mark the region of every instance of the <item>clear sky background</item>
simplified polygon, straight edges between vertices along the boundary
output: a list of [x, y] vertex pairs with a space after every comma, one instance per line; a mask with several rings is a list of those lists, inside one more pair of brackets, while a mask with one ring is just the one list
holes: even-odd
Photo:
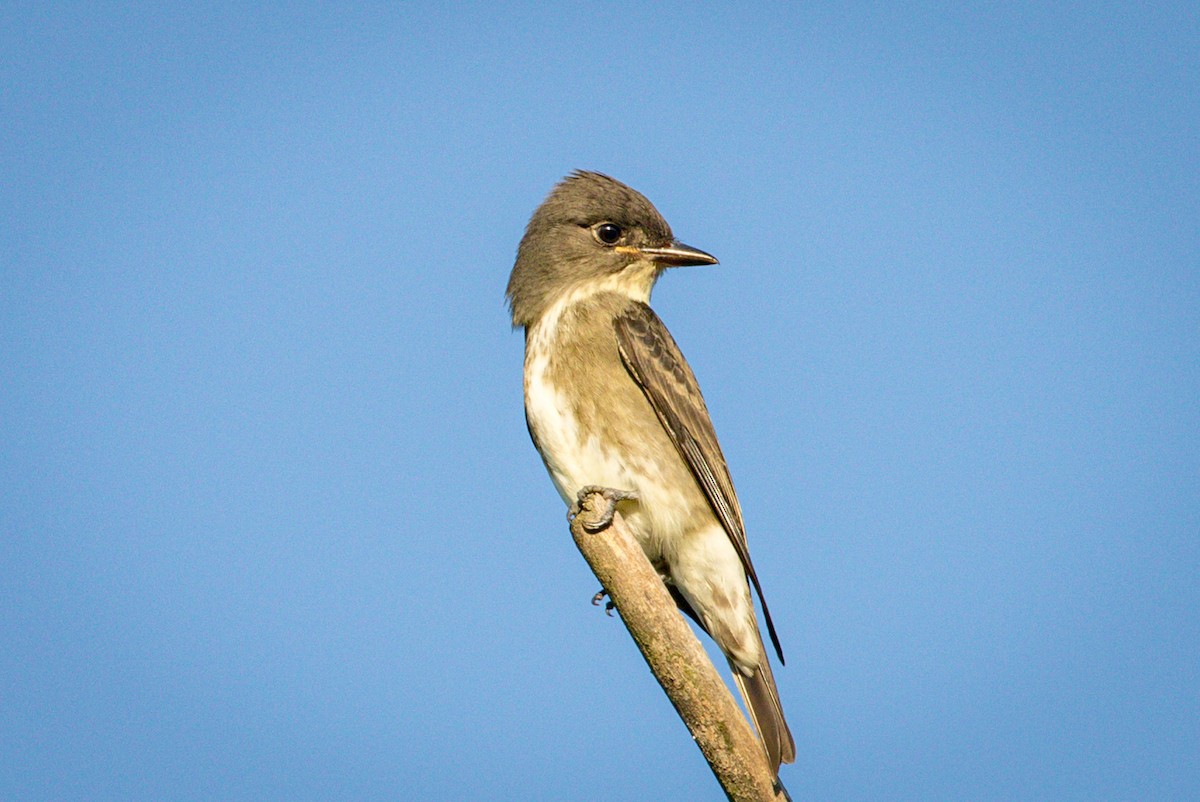
[[769, 7], [625, 5], [194, 6], [4, 3], [0, 19], [0, 797], [7, 799], [721, 799], [720, 790], [620, 624], [587, 603], [598, 586], [570, 541], [562, 507], [525, 433], [521, 397], [522, 335], [512, 331], [501, 296], [526, 219], [555, 182], [575, 167], [605, 171], [648, 194], [684, 241], [718, 255], [720, 266], [673, 271], [659, 283], [654, 302], [697, 371], [739, 489], [754, 555], [790, 661], [777, 675], [800, 755], [781, 775], [797, 799], [1200, 798], [1200, 11], [1195, 4], [792, 4]]

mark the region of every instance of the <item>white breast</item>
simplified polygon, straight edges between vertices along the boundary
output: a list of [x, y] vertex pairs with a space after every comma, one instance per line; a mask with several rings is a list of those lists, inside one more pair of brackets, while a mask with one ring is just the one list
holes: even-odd
[[551, 350], [550, 343], [533, 340], [530, 345], [525, 368], [525, 405], [530, 427], [534, 431], [553, 482], [566, 503], [574, 503], [578, 490], [587, 485], [598, 485], [620, 489], [635, 489], [633, 479], [621, 460], [596, 437], [582, 433], [578, 422], [564, 396], [547, 379]]
[[566, 398], [548, 379], [553, 356], [557, 351], [558, 328], [563, 311], [581, 297], [582, 293], [568, 296], [553, 306], [527, 332], [524, 389], [527, 419], [557, 490], [568, 506], [574, 503], [581, 488], [590, 484], [638, 493], [639, 501], [625, 510], [627, 524], [650, 558], [657, 561], [661, 555], [670, 558], [678, 544], [680, 534], [713, 520], [707, 503], [699, 492], [678, 493], [680, 485], [691, 481], [683, 464], [665, 466], [655, 459], [634, 449], [622, 454], [596, 437], [583, 433]]

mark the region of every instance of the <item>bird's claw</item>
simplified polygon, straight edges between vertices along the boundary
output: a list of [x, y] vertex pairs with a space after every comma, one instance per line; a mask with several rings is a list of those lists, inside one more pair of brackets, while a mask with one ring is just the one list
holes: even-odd
[[638, 496], [636, 491], [622, 490], [595, 485], [587, 485], [579, 490], [574, 504], [572, 504], [567, 518], [572, 521], [583, 511], [587, 497], [593, 494], [599, 494], [606, 502], [605, 508], [590, 520], [585, 520], [581, 522], [584, 529], [590, 532], [596, 532], [606, 528], [611, 524], [618, 502], [628, 500], [637, 500]]
[[[603, 588], [593, 596], [591, 601], [594, 606], [599, 606], [601, 602], [609, 595]], [[615, 603], [610, 599], [605, 603], [604, 607], [606, 615], [612, 617], [612, 612], [615, 608]]]

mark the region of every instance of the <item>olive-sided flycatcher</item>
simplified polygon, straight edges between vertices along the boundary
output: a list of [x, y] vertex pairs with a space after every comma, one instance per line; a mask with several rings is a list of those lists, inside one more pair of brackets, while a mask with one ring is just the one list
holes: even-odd
[[750, 558], [738, 499], [696, 379], [668, 330], [647, 304], [657, 278], [667, 267], [716, 264], [715, 257], [676, 241], [666, 221], [643, 195], [606, 175], [580, 171], [559, 183], [529, 220], [507, 288], [514, 326], [525, 327], [524, 396], [528, 430], [560, 495], [573, 509], [583, 488], [609, 487], [622, 517], [683, 610], [701, 625], [724, 652], [773, 768], [794, 760], [795, 752], [757, 622], [749, 585], [757, 590], [770, 637], [782, 663], [782, 652]]

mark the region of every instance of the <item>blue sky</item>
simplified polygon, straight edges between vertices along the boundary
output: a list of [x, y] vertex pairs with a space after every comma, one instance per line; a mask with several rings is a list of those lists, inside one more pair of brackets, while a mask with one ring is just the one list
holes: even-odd
[[186, 7], [7, 3], [0, 12], [0, 596], [0, 796], [9, 799], [720, 799], [719, 789], [620, 625], [587, 603], [597, 585], [571, 543], [560, 503], [527, 438], [520, 405], [522, 336], [511, 330], [501, 295], [525, 221], [556, 180], [576, 167], [605, 171], [648, 194], [684, 241], [718, 255], [720, 266], [671, 272], [654, 300], [698, 374], [740, 492], [753, 552], [790, 662], [777, 674], [800, 756], [782, 775], [797, 799], [1200, 797], [1200, 15], [1195, 4], [793, 5], [767, 7], [592, 5]]

